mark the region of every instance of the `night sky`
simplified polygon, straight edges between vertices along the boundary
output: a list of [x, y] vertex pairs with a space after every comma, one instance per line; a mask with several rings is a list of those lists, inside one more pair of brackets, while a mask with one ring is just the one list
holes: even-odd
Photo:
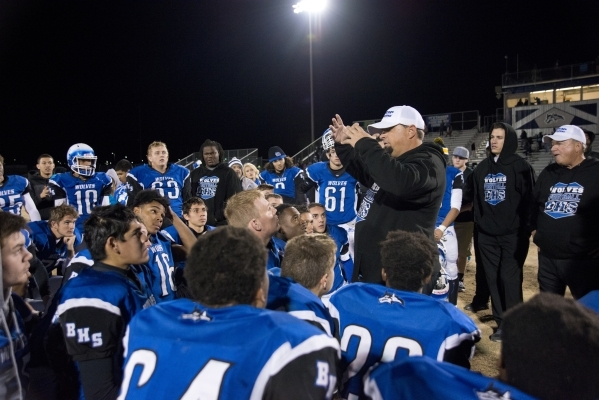
[[[35, 164], [36, 157], [45, 151], [64, 162], [68, 146], [84, 141], [95, 149], [101, 163], [126, 156], [138, 163], [151, 140], [166, 141], [173, 161], [197, 150], [206, 138], [220, 141], [225, 149], [257, 147], [265, 158], [268, 146], [280, 145], [290, 156], [309, 143], [310, 134], [308, 14], [293, 14], [293, 0], [127, 1], [0, 1], [0, 120], [1, 154], [11, 163]], [[424, 114], [480, 109], [481, 116], [492, 114], [503, 103], [495, 97], [494, 87], [500, 85], [508, 56], [508, 71], [515, 72], [517, 54], [521, 71], [595, 60], [599, 54], [598, 2], [594, 0], [536, 1], [329, 0], [328, 8], [313, 24], [315, 135], [320, 136], [336, 112], [346, 121], [381, 118], [387, 108], [408, 103]]]

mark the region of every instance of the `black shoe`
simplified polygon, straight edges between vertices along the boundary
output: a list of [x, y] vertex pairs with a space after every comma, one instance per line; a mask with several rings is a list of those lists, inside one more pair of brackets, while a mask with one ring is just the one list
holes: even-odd
[[489, 339], [493, 342], [502, 342], [502, 337], [501, 339], [502, 332], [501, 328], [498, 328], [493, 334], [489, 336]]
[[477, 305], [472, 303], [468, 303], [464, 308], [466, 310], [472, 312], [476, 312], [489, 309], [489, 307], [488, 303]]

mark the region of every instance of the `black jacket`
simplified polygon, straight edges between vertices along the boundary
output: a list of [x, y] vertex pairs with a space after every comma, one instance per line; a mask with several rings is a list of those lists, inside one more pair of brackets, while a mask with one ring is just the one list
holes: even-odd
[[532, 198], [532, 190], [535, 183], [534, 171], [530, 164], [523, 158], [515, 153], [518, 146], [518, 138], [514, 129], [509, 124], [502, 124], [506, 132], [504, 144], [500, 155], [495, 162], [493, 154], [481, 162], [468, 178], [463, 192], [464, 202], [473, 202], [474, 220], [480, 232], [493, 236], [500, 236], [519, 232], [530, 233], [529, 214]]
[[54, 206], [54, 200], [53, 191], [50, 186], [50, 196], [46, 197], [42, 199], [40, 196], [45, 187], [48, 186], [49, 179], [44, 178], [40, 175], [39, 171], [30, 171], [28, 175], [28, 179], [30, 183], [32, 190], [30, 193], [31, 197], [37, 208], [40, 214], [42, 220], [49, 220], [50, 216], [50, 211]]
[[436, 218], [439, 211], [446, 183], [445, 164], [442, 147], [427, 142], [395, 158], [386, 153], [375, 140], [364, 138], [357, 142], [354, 150], [351, 146], [335, 144], [336, 151], [347, 171], [366, 187], [372, 188], [375, 183], [378, 187], [364, 220], [356, 224], [356, 237], [354, 281], [360, 272], [366, 282], [381, 282], [381, 270], [380, 244], [391, 230], [403, 230], [424, 233], [434, 243], [434, 231]]
[[203, 165], [192, 171], [190, 175], [191, 189], [191, 195], [202, 198], [206, 204], [208, 210], [207, 221], [207, 225], [214, 226], [227, 224], [224, 214], [227, 200], [235, 194], [242, 191], [241, 182], [234, 170], [224, 163], [219, 163], [212, 171]]
[[589, 158], [571, 170], [556, 163], [549, 165], [541, 172], [534, 188], [534, 201], [532, 209], [532, 229], [536, 231], [534, 241], [543, 253], [550, 258], [559, 259], [591, 259], [589, 253], [599, 249], [599, 232], [596, 227], [599, 220], [599, 186], [596, 181], [599, 174], [599, 159]]

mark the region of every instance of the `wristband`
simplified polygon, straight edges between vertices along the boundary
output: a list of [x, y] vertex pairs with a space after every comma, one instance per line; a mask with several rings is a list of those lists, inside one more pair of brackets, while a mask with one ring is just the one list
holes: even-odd
[[441, 232], [446, 232], [444, 231], [448, 228], [447, 227], [443, 225], [439, 225], [441, 226], [437, 227], [437, 229], [443, 231]]

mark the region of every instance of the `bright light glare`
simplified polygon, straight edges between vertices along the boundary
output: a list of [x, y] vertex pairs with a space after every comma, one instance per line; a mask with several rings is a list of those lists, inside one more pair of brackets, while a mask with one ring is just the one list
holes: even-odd
[[293, 5], [294, 13], [308, 12], [313, 13], [317, 13], [322, 11], [325, 9], [327, 1], [325, 0], [300, 0], [297, 4]]

